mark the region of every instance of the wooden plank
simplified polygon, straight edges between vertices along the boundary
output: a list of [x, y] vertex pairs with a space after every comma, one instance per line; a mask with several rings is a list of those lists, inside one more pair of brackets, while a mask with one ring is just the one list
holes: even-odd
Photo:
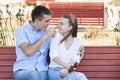
[[120, 80], [120, 78], [88, 78], [88, 80]]
[[[64, 11], [68, 10], [66, 11], [77, 12], [82, 12], [80, 11], [85, 12], [90, 12], [93, 13], [97, 12], [99, 13], [97, 14], [104, 13], [102, 9], [95, 8], [87, 9], [86, 7], [82, 8], [77, 8], [79, 9], [75, 8], [71, 9], [70, 7], [68, 8], [59, 8], [61, 9], [57, 8], [53, 8], [52, 11], [61, 12], [59, 11]], [[99, 11], [100, 11], [102, 12], [98, 12]], [[104, 14], [100, 14], [102, 15]], [[96, 16], [95, 14], [94, 16]], [[89, 8], [90, 8], [90, 7], [89, 6]]]
[[[120, 66], [78, 66], [77, 70], [80, 71], [104, 71], [102, 72], [107, 71], [116, 71], [116, 72], [120, 71]], [[0, 70], [2, 72], [6, 72], [11, 71], [9, 72], [13, 71], [13, 66], [9, 67], [11, 66], [6, 66], [2, 67], [1, 65]]]
[[[15, 54], [15, 47], [0, 47], [0, 57], [3, 53], [4, 54], [8, 55], [9, 54]], [[7, 53], [8, 54], [6, 54], [6, 53]]]
[[8, 79], [6, 78], [11, 79], [13, 78], [13, 73], [12, 72], [9, 72], [5, 73], [0, 73], [0, 79]]
[[78, 65], [77, 70], [81, 72], [82, 71], [88, 71], [91, 72], [89, 71], [93, 72], [92, 71], [104, 72], [108, 71], [109, 72], [115, 71], [113, 72], [120, 72], [120, 66], [79, 66]]
[[[89, 25], [87, 24], [98, 25], [103, 25], [103, 19], [101, 18], [102, 19], [96, 18], [81, 18], [81, 21], [80, 18], [77, 18], [78, 22], [78, 25], [87, 25], [85, 24]], [[59, 19], [61, 18], [52, 18], [50, 24], [53, 25], [58, 25]]]
[[101, 66], [120, 66], [120, 60], [113, 60], [109, 59], [111, 60], [82, 60], [80, 64], [80, 66], [94, 66], [92, 65]]
[[[78, 18], [102, 18], [102, 15], [97, 14], [97, 15], [96, 14], [95, 12], [94, 14], [92, 13], [86, 14], [86, 12], [81, 12], [79, 15], [78, 12], [65, 11], [61, 12], [62, 11], [58, 12], [53, 12], [54, 17], [53, 15], [52, 17], [54, 18], [57, 17], [61, 18], [64, 14], [69, 14], [70, 13], [74, 15]], [[59, 15], [54, 15], [57, 14]], [[94, 15], [95, 15], [96, 15], [95, 17]]]
[[4, 60], [6, 61], [1, 60], [0, 62], [0, 66], [13, 66], [13, 65], [15, 61], [16, 60], [6, 60], [8, 61]]
[[85, 53], [84, 56], [83, 60], [84, 59], [90, 60], [88, 59], [93, 60], [95, 59], [96, 60], [107, 60], [105, 59], [112, 60], [120, 60], [120, 54], [115, 54], [117, 53], [113, 54], [109, 53], [111, 54], [106, 53], [108, 54], [102, 54], [98, 52], [99, 53], [94, 54], [96, 53], [93, 54], [89, 53]]
[[[113, 53], [111, 54], [116, 53], [120, 53], [120, 46], [85, 46], [85, 53], [97, 53], [95, 52], [99, 53]], [[0, 55], [7, 53], [6, 55], [13, 54], [15, 54], [15, 47], [0, 47]], [[99, 51], [100, 52], [98, 52], [98, 51]]]
[[[92, 54], [97, 52], [98, 53], [104, 53], [102, 54], [108, 53], [109, 54], [120, 53], [120, 46], [113, 46], [115, 47], [111, 46], [104, 46], [106, 47], [100, 46], [86, 46], [85, 49], [85, 53], [92, 53]], [[89, 47], [89, 48], [88, 49], [88, 47]]]
[[0, 69], [0, 73], [5, 72], [13, 72], [13, 66], [9, 67], [10, 66], [5, 67], [7, 66], [2, 67], [1, 65]]
[[16, 58], [16, 57], [15, 53], [11, 55], [8, 54], [10, 53], [5, 53], [4, 55], [0, 55], [0, 60], [15, 60]]
[[94, 6], [92, 7], [99, 6], [104, 6], [104, 3], [102, 2], [52, 2], [48, 3], [48, 4], [50, 8], [52, 7], [53, 8], [57, 6], [59, 7], [63, 7], [66, 6], [64, 7], [69, 6], [78, 7], [87, 6], [85, 7], [90, 6]]
[[8, 79], [10, 78], [6, 79], [2, 79], [4, 78], [0, 79], [1, 80], [15, 80], [13, 79]]
[[120, 78], [120, 72], [84, 72], [85, 75], [89, 78], [89, 77], [92, 78]]

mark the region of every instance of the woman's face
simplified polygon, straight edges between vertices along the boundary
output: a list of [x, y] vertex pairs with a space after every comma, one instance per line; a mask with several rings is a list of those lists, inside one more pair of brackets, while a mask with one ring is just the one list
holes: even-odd
[[68, 34], [72, 28], [73, 27], [69, 25], [69, 19], [62, 17], [60, 20], [58, 27], [59, 32], [63, 34]]

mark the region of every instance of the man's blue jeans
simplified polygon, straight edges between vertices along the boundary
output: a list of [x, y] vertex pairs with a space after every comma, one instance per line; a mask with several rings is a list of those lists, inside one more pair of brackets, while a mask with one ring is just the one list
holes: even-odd
[[48, 80], [48, 72], [46, 71], [42, 71], [40, 72], [36, 70], [32, 70], [30, 71], [21, 69], [21, 70], [16, 71], [14, 74], [14, 80]]

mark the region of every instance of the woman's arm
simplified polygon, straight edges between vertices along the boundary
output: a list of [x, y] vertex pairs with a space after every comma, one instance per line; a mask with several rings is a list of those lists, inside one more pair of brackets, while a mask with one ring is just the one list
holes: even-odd
[[80, 62], [83, 58], [84, 54], [84, 46], [82, 45], [79, 50], [80, 50], [80, 54], [77, 55], [80, 55]]
[[59, 57], [55, 57], [53, 60], [53, 61], [62, 66], [64, 66], [68, 71], [70, 69], [71, 65], [72, 64], [69, 64], [64, 61], [60, 58]]
[[82, 45], [79, 49], [78, 53], [76, 53], [78, 54], [74, 56], [72, 61], [71, 64], [71, 71], [74, 70], [76, 70], [77, 65], [78, 65], [83, 58], [84, 54], [84, 46]]

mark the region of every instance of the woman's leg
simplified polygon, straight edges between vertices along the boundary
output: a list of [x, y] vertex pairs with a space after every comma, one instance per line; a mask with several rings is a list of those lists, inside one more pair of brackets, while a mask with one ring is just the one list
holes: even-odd
[[[48, 71], [42, 71], [40, 72], [39, 73], [39, 78], [40, 76], [39, 80], [48, 80]], [[30, 79], [33, 80], [35, 79]]]
[[68, 74], [64, 79], [65, 80], [89, 80], [87, 78], [83, 73], [79, 72], [72, 72]]
[[62, 80], [62, 78], [60, 76], [60, 70], [62, 69], [58, 68], [49, 68], [48, 72], [48, 76], [49, 80]]
[[60, 73], [61, 69], [59, 68], [49, 68], [48, 72], [49, 80], [88, 80], [86, 76], [82, 73], [80, 72], [72, 72], [68, 74], [63, 78], [60, 77]]

